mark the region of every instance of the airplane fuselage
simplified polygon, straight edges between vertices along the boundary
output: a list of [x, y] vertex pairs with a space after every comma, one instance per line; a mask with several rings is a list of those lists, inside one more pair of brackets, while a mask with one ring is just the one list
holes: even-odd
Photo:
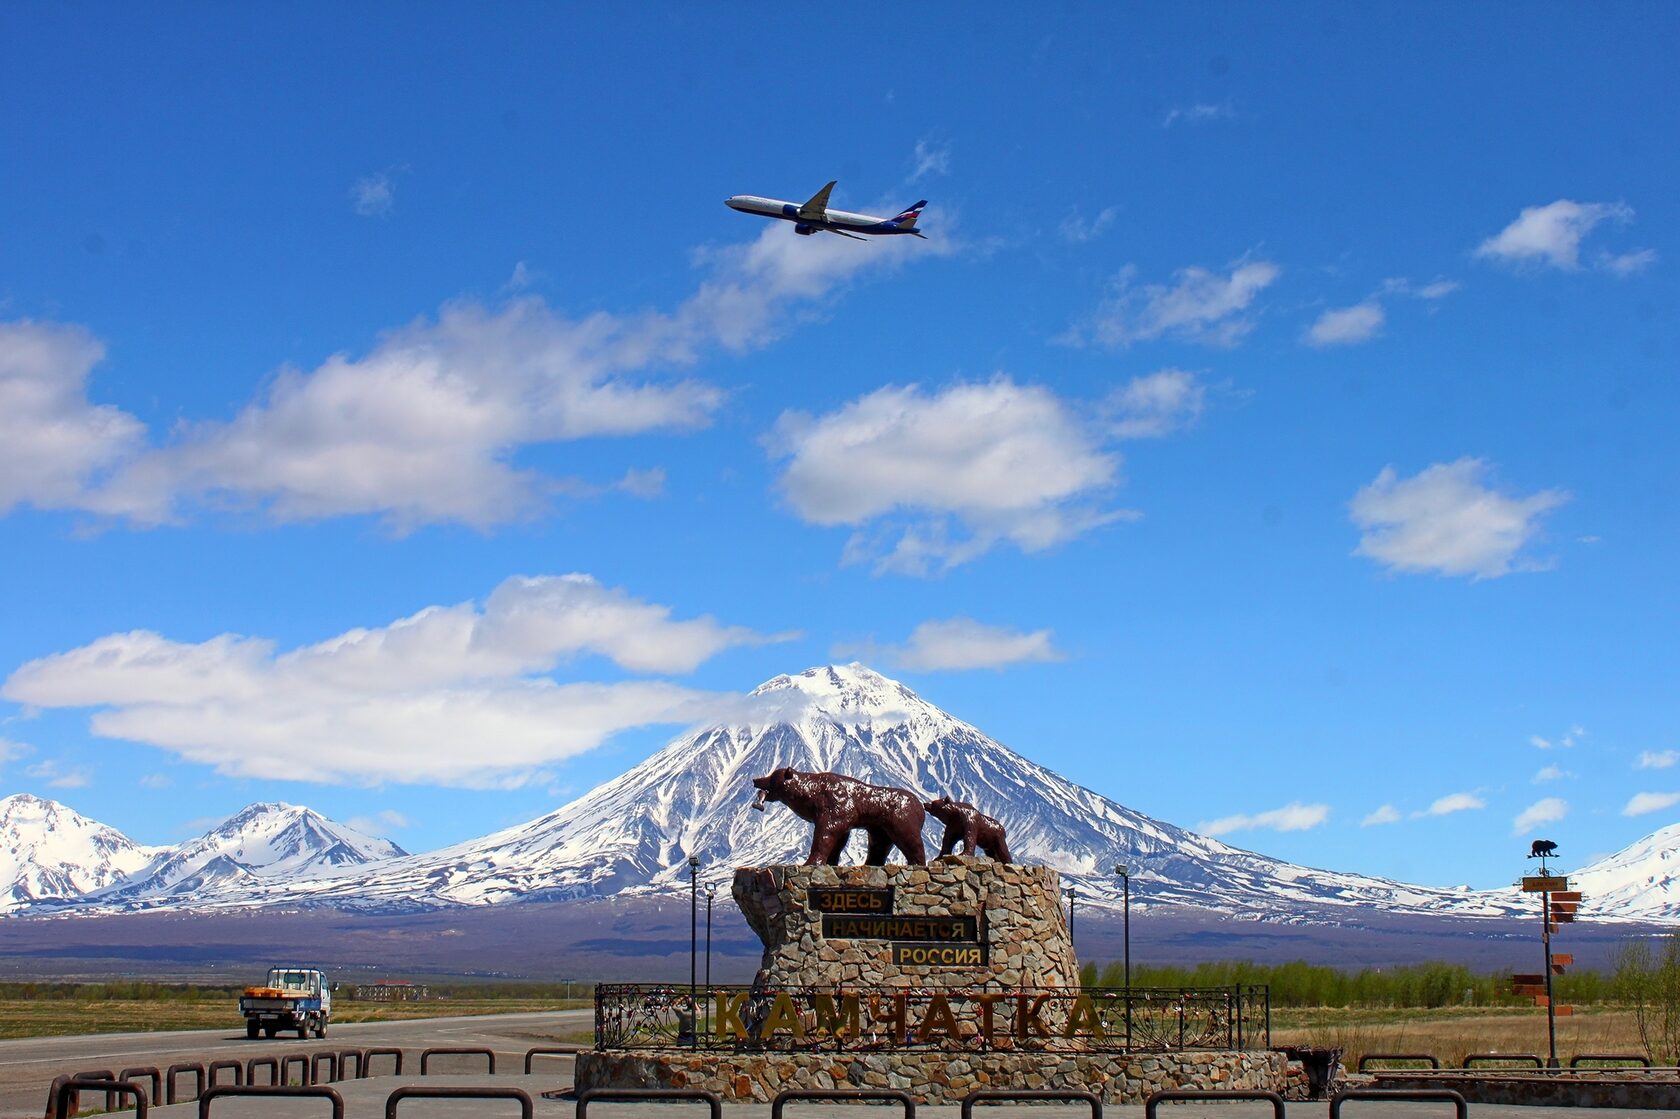
[[792, 222], [800, 232], [813, 232], [820, 229], [831, 229], [855, 234], [882, 235], [910, 234], [920, 236], [913, 226], [907, 227], [896, 225], [889, 219], [869, 215], [824, 208], [821, 216], [800, 216], [801, 204], [787, 201], [748, 195], [738, 195], [726, 199], [724, 204], [738, 211]]

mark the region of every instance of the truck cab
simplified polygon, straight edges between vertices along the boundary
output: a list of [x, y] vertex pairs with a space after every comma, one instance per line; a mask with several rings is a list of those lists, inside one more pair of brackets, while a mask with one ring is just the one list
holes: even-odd
[[295, 1029], [301, 1039], [311, 1035], [323, 1039], [331, 1014], [331, 987], [319, 969], [299, 966], [285, 966], [270, 969], [263, 984], [246, 987], [239, 1003], [240, 1011], [246, 1022], [246, 1037], [255, 1039], [260, 1032], [271, 1039], [282, 1029]]

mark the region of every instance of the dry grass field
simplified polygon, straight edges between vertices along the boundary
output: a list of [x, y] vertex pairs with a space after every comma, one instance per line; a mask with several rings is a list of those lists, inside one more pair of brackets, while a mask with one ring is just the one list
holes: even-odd
[[[227, 1029], [230, 1033], [243, 1031], [243, 1021], [232, 998], [147, 1000], [139, 999], [86, 1000], [41, 998], [0, 998], [0, 1039], [119, 1032], [204, 1029]], [[382, 1003], [341, 1000], [334, 1003], [333, 1021], [338, 1023], [546, 1011], [587, 1007], [592, 1003], [581, 1000], [497, 998], [475, 999], [456, 998], [413, 1002]]]
[[[1533, 1054], [1546, 1056], [1547, 1034], [1545, 1011], [1533, 1008], [1443, 1009], [1311, 1009], [1273, 1010], [1273, 1045], [1341, 1046], [1344, 1050], [1344, 1064], [1351, 1069], [1367, 1053], [1419, 1053], [1436, 1055], [1446, 1068], [1461, 1065], [1465, 1056], [1472, 1053]], [[1557, 1020], [1557, 1049], [1564, 1064], [1575, 1054], [1642, 1054], [1633, 1012], [1615, 1008], [1587, 1006]]]

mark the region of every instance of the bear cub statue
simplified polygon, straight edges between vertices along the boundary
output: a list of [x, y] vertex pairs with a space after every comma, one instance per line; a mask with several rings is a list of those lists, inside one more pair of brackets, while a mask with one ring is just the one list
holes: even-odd
[[1006, 829], [995, 819], [982, 813], [972, 804], [943, 797], [923, 804], [927, 813], [943, 822], [946, 828], [940, 851], [941, 856], [950, 855], [961, 840], [964, 855], [974, 855], [977, 851], [1001, 863], [1011, 862], [1006, 842]]

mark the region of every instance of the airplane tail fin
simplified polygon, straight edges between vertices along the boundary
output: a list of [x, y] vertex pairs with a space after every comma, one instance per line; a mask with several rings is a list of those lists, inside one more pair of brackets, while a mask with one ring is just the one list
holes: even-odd
[[902, 229], [913, 231], [923, 208], [927, 205], [927, 200], [921, 200], [903, 211], [891, 220], [891, 224]]

